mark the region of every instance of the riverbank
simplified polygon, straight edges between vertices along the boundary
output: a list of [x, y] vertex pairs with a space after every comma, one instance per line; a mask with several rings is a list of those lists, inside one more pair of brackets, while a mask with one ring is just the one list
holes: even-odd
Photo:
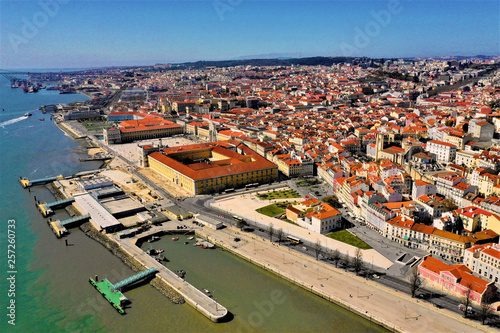
[[[228, 313], [227, 309], [220, 304], [214, 302], [199, 290], [195, 288], [162, 265], [136, 246], [137, 237], [130, 239], [120, 239], [114, 234], [105, 234], [100, 232], [89, 222], [81, 224], [80, 228], [87, 236], [101, 244], [109, 251], [135, 272], [139, 272], [152, 267], [156, 267], [158, 271], [155, 278], [152, 279], [150, 284], [175, 304], [182, 304], [187, 301], [194, 308], [214, 322], [222, 322]], [[61, 188], [51, 184], [50, 189], [54, 195], [61, 199], [70, 197], [69, 189], [64, 189], [61, 183], [57, 182]], [[72, 208], [80, 215], [86, 213], [75, 203]], [[148, 237], [152, 232], [146, 232], [139, 237], [142, 239]]]
[[[423, 302], [374, 282], [336, 268], [259, 237], [238, 230], [232, 227], [213, 232], [207, 229], [198, 229], [197, 233], [210, 241], [236, 255], [297, 285], [311, 292], [386, 328], [392, 331], [407, 332], [427, 331], [432, 332], [456, 332], [460, 331], [475, 332], [488, 332], [493, 329], [465, 319], [456, 313], [443, 309], [437, 309], [427, 302]], [[239, 243], [234, 242], [234, 236], [241, 239]]]

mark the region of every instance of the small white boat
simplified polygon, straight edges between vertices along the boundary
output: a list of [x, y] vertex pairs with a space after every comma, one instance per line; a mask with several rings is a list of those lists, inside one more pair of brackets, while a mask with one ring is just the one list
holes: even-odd
[[157, 236], [153, 236], [147, 241], [151, 243], [152, 242], [153, 242], [157, 241], [161, 238]]

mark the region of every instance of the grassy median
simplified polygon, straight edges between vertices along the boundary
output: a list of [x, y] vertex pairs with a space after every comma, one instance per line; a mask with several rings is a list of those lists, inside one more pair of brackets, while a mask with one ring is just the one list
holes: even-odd
[[371, 247], [360, 239], [349, 232], [350, 231], [344, 230], [340, 230], [342, 231], [338, 231], [327, 234], [326, 236], [333, 239], [346, 243], [364, 250], [366, 249], [370, 249], [373, 247]]

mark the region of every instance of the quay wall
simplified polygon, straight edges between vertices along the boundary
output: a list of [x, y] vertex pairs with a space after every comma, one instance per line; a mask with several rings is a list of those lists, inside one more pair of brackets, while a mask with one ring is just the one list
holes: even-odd
[[[147, 268], [140, 262], [121, 248], [122, 247], [95, 229], [90, 222], [88, 222], [81, 225], [80, 228], [86, 235], [101, 244], [128, 266], [136, 273], [144, 270]], [[151, 285], [175, 304], [183, 304], [185, 301], [184, 297], [173, 288], [160, 276], [157, 276], [150, 281]]]
[[56, 126], [60, 128], [60, 129], [71, 137], [71, 138], [76, 139], [81, 137], [81, 135], [75, 131], [69, 126], [68, 126], [63, 122], [55, 122]]
[[[168, 273], [167, 277], [174, 279], [174, 281], [169, 281], [162, 276], [161, 274], [157, 274], [157, 278], [162, 280], [166, 284], [170, 286], [175, 290], [173, 286], [177, 284], [179, 289], [175, 291], [180, 294], [184, 301], [215, 323], [223, 321], [226, 316], [228, 312], [221, 304], [221, 307], [227, 311], [221, 316], [216, 316], [198, 303], [198, 302], [182, 291], [182, 288], [187, 286], [194, 289], [200, 293], [197, 289], [187, 282], [173, 273], [172, 271], [165, 267], [163, 267]], [[191, 230], [186, 230], [182, 231], [171, 229], [173, 230], [166, 230], [156, 231], [149, 233], [145, 234], [138, 239], [135, 243], [136, 246], [146, 238], [150, 236], [155, 235], [163, 236], [169, 234], [196, 234]], [[205, 297], [204, 293], [202, 297]], [[179, 287], [179, 282], [181, 284]], [[176, 280], [178, 280], [176, 284]]]

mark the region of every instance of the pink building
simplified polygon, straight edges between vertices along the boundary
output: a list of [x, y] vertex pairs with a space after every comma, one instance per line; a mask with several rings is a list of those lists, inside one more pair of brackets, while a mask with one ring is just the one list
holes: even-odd
[[426, 256], [419, 266], [419, 274], [424, 278], [429, 280], [434, 284], [442, 286], [443, 291], [459, 297], [464, 297], [469, 287], [471, 291], [469, 296], [470, 300], [478, 304], [481, 304], [487, 291], [495, 292], [496, 288], [493, 282], [486, 281], [479, 277], [472, 275], [472, 271], [464, 265], [460, 264], [454, 265], [448, 265], [431, 256]]

